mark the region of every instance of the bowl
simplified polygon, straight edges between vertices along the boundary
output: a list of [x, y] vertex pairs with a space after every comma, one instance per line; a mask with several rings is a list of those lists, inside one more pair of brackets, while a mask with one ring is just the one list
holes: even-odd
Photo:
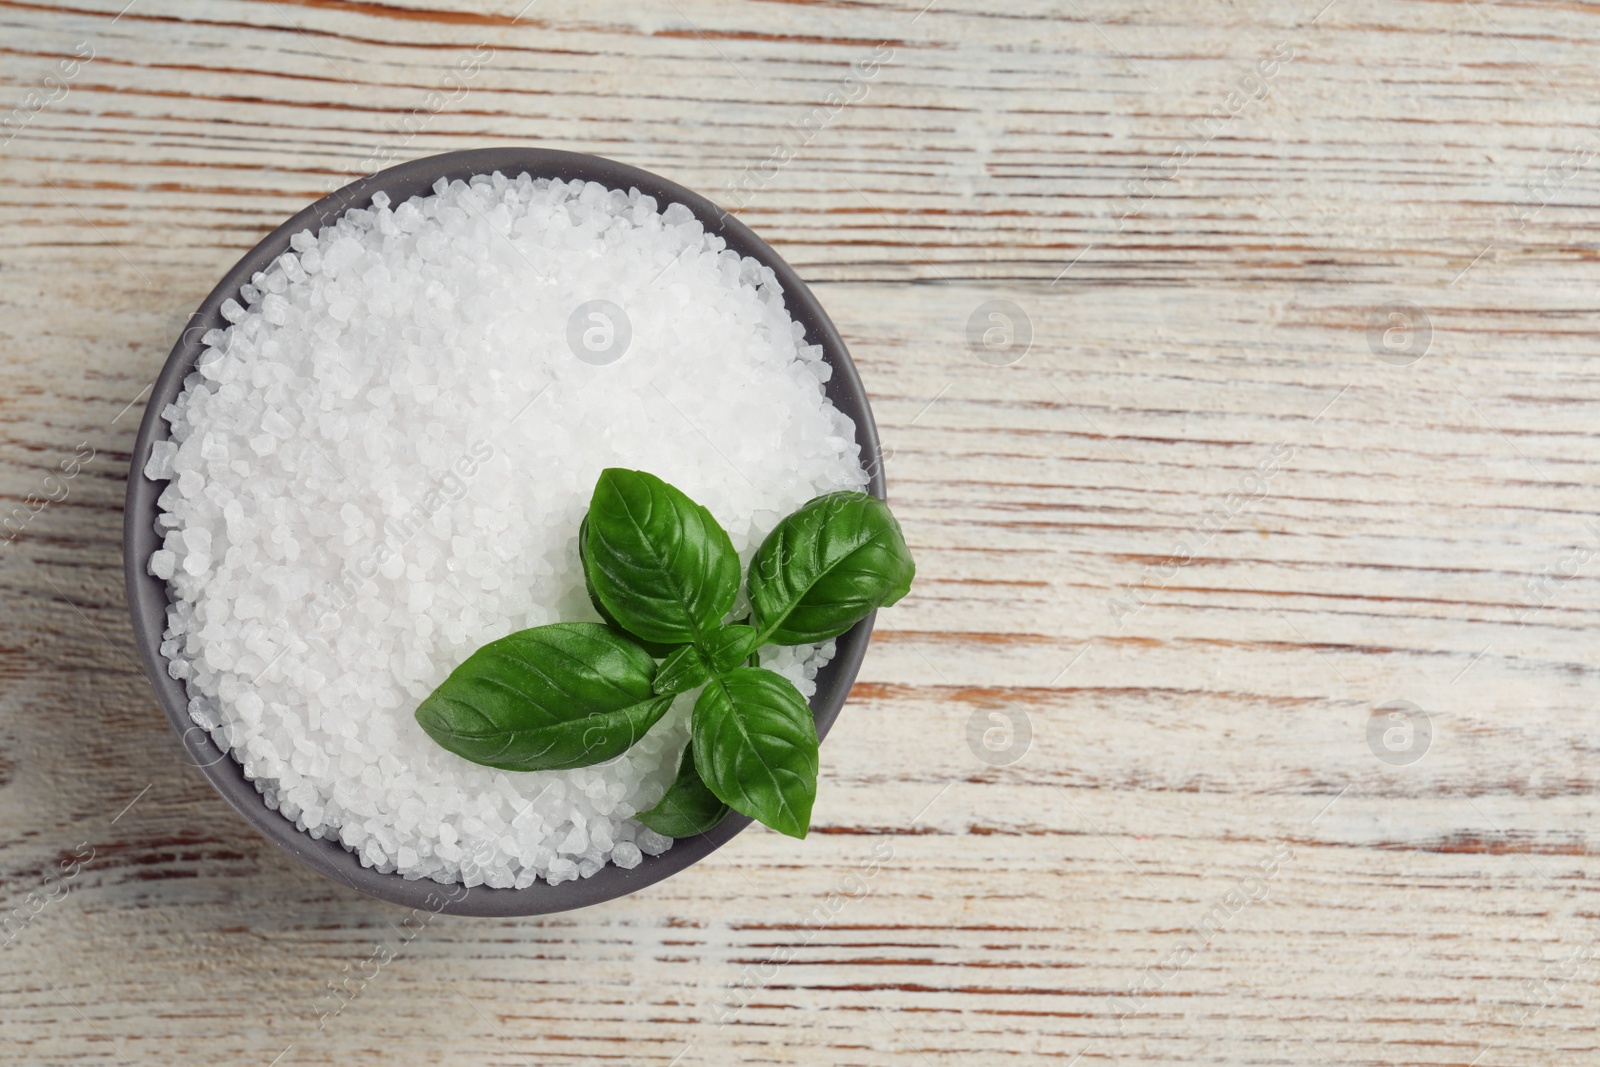
[[[316, 201], [269, 234], [232, 268], [196, 311], [156, 380], [138, 432], [129, 474], [124, 517], [124, 558], [127, 595], [136, 643], [157, 697], [188, 758], [202, 769], [218, 792], [262, 835], [316, 871], [361, 892], [403, 906], [468, 915], [509, 916], [548, 914], [594, 905], [638, 891], [704, 859], [752, 822], [734, 812], [708, 833], [675, 841], [671, 848], [627, 871], [609, 863], [593, 876], [553, 886], [540, 882], [524, 889], [446, 886], [427, 879], [412, 880], [366, 867], [338, 841], [313, 838], [266, 804], [239, 764], [190, 719], [185, 685], [170, 676], [160, 646], [169, 600], [166, 582], [147, 574], [147, 561], [163, 540], [156, 532], [157, 498], [167, 483], [148, 480], [142, 472], [155, 442], [167, 440], [169, 427], [159, 414], [176, 399], [203, 348], [199, 339], [209, 330], [227, 328], [220, 306], [289, 247], [292, 234], [330, 224], [350, 207], [365, 207], [379, 190], [397, 203], [416, 195], [429, 195], [438, 178], [460, 179], [491, 172], [597, 182], [616, 189], [638, 188], [662, 206], [675, 202], [685, 205], [709, 232], [722, 237], [729, 248], [769, 266], [781, 284], [790, 316], [804, 327], [807, 343], [820, 345], [833, 372], [824, 390], [835, 406], [853, 419], [872, 494], [885, 497], [880, 446], [868, 400], [842, 339], [814, 295], [790, 266], [754, 232], [705, 198], [656, 174], [598, 156], [530, 147], [505, 147], [451, 152], [416, 160], [370, 175]], [[819, 735], [825, 737], [844, 703], [866, 651], [874, 620], [870, 616], [837, 640], [837, 656], [819, 672], [810, 704]]]

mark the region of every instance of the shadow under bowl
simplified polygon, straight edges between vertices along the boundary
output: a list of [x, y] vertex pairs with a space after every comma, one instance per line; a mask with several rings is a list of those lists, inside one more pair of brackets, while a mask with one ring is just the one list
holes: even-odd
[[[652, 173], [593, 155], [527, 147], [504, 147], [452, 152], [412, 161], [359, 180], [315, 202], [273, 231], [239, 261], [197, 309], [155, 383], [133, 450], [124, 515], [124, 558], [127, 594], [136, 642], [156, 694], [189, 759], [201, 768], [221, 795], [261, 834], [318, 872], [359, 891], [406, 907], [480, 916], [539, 915], [590, 906], [635, 892], [698, 862], [743, 830], [751, 820], [734, 812], [708, 833], [674, 842], [673, 847], [627, 871], [609, 863], [592, 877], [550, 886], [542, 882], [524, 889], [448, 886], [427, 879], [411, 880], [363, 866], [355, 855], [335, 840], [314, 839], [267, 805], [238, 762], [190, 719], [185, 684], [171, 677], [160, 647], [169, 601], [167, 583], [147, 573], [147, 560], [163, 543], [156, 530], [157, 498], [168, 483], [152, 481], [142, 474], [154, 443], [168, 439], [169, 427], [159, 414], [175, 401], [204, 347], [199, 340], [208, 330], [227, 328], [220, 305], [290, 248], [291, 235], [331, 224], [349, 208], [369, 206], [373, 194], [384, 191], [396, 205], [413, 196], [429, 196], [436, 181], [492, 173], [596, 182], [615, 189], [635, 188], [656, 199], [659, 210], [674, 202], [687, 206], [708, 232], [724, 238], [729, 249], [769, 266], [781, 284], [789, 314], [804, 327], [806, 343], [820, 345], [833, 373], [824, 390], [830, 401], [854, 422], [871, 493], [885, 497], [879, 441], [869, 404], [855, 367], [834, 325], [805, 283], [762, 238], [702, 196]], [[819, 735], [826, 736], [847, 697], [868, 646], [874, 619], [870, 616], [837, 640], [837, 656], [816, 676], [817, 690], [810, 702]]]

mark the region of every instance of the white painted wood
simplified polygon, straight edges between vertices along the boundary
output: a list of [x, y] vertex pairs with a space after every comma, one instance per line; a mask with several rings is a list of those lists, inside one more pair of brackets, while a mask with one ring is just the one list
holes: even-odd
[[[92, 860], [0, 949], [0, 1059], [21, 1064], [117, 1062], [959, 1065], [972, 1063], [1543, 1064], [1587, 1062], [1597, 1043], [1594, 770], [1600, 594], [1596, 330], [1596, 12], [1582, 3], [1309, 1], [819, 4], [536, 0], [532, 5], [304, 0], [41, 0], [0, 5], [0, 122], [83, 44], [94, 54], [0, 152], [0, 497], [16, 507], [82, 446], [95, 455], [0, 554], [0, 886], [13, 909], [91, 847]], [[395, 933], [406, 913], [313, 877], [255, 837], [182, 759], [134, 664], [122, 593], [119, 504], [140, 402], [189, 308], [260, 234], [370, 160], [513, 141], [592, 151], [655, 170], [732, 204], [810, 279], [852, 346], [890, 447], [890, 490], [920, 563], [916, 593], [889, 612], [825, 755], [816, 831], [804, 844], [752, 831], [700, 867], [631, 899], [572, 915], [510, 922], [438, 917], [319, 1030], [319, 997]], [[989, 366], [966, 345], [968, 316], [988, 300], [1012, 300], [1032, 323], [1032, 347], [1015, 366]], [[1432, 344], [1413, 366], [1381, 362], [1368, 345], [1369, 316], [1393, 300], [1423, 308]], [[1386, 765], [1367, 744], [1368, 722], [1396, 699], [1426, 711], [1432, 743], [1415, 764]], [[969, 748], [969, 723], [1003, 711], [1032, 727], [1026, 755], [995, 766]], [[785, 137], [806, 143], [763, 185], [751, 179]], [[788, 948], [794, 959], [742, 992], [740, 976]], [[1189, 137], [1172, 179], [1139, 186]], [[1152, 568], [1137, 611], [1110, 610]]]

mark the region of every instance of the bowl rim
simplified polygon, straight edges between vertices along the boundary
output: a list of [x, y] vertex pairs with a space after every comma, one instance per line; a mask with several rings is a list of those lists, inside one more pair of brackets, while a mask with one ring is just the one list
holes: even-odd
[[[609, 862], [595, 875], [551, 886], [541, 881], [525, 889], [499, 889], [400, 877], [362, 866], [357, 856], [335, 839], [314, 838], [266, 804], [237, 761], [189, 718], [186, 686], [169, 675], [160, 647], [169, 601], [166, 582], [148, 574], [145, 561], [162, 543], [156, 532], [157, 498], [169, 482], [148, 480], [143, 472], [153, 444], [170, 436], [160, 412], [176, 398], [203, 347], [199, 340], [209, 329], [226, 327], [220, 307], [257, 273], [289, 249], [293, 234], [330, 224], [351, 207], [368, 207], [373, 194], [384, 190], [396, 204], [412, 196], [429, 195], [437, 179], [456, 180], [489, 173], [594, 181], [613, 189], [635, 188], [657, 200], [658, 210], [679, 202], [731, 249], [767, 265], [779, 281], [790, 316], [805, 328], [807, 342], [820, 345], [834, 373], [824, 388], [829, 399], [854, 422], [871, 494], [886, 500], [881, 449], [868, 398], [841, 336], [810, 288], [776, 251], [744, 224], [706, 198], [670, 180], [634, 166], [595, 155], [529, 146], [507, 146], [454, 151], [417, 159], [371, 174], [320, 198], [271, 231], [234, 265], [194, 312], [152, 387], [132, 452], [124, 511], [124, 566], [127, 597], [135, 640], [148, 678], [188, 760], [200, 768], [219, 793], [256, 831], [319, 873], [367, 895], [428, 912], [495, 917], [551, 914], [595, 905], [636, 892], [699, 862], [748, 826], [752, 820], [733, 812], [709, 833], [674, 841], [673, 847], [627, 871]], [[864, 657], [875, 614], [836, 639], [836, 655], [817, 675], [817, 690], [810, 703], [820, 737], [825, 737], [843, 706]]]

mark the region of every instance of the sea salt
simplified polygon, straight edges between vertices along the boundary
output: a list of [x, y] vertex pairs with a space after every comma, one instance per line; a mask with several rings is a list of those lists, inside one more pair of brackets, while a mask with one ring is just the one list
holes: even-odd
[[[222, 308], [229, 328], [212, 331], [180, 398], [162, 412], [171, 434], [146, 457], [144, 476], [170, 483], [160, 496], [162, 545], [147, 563], [172, 593], [162, 651], [190, 693], [190, 717], [238, 760], [268, 803], [313, 837], [336, 839], [377, 870], [471, 886], [518, 887], [590, 877], [608, 861], [629, 869], [672, 844], [632, 818], [659, 800], [678, 766], [695, 693], [685, 694], [638, 744], [609, 765], [558, 772], [504, 772], [472, 764], [440, 748], [414, 723], [415, 706], [479, 645], [516, 630], [558, 621], [595, 620], [577, 565], [576, 532], [598, 472], [611, 465], [649, 470], [682, 488], [718, 516], [746, 561], [779, 518], [817, 494], [866, 484], [851, 422], [822, 395], [831, 369], [790, 316], [772, 271], [729, 250], [682, 206], [601, 186], [496, 174], [436, 185], [433, 194], [393, 204], [382, 194], [317, 233], [305, 232]], [[812, 695], [816, 671], [834, 654], [832, 644], [763, 651], [762, 660]]]

